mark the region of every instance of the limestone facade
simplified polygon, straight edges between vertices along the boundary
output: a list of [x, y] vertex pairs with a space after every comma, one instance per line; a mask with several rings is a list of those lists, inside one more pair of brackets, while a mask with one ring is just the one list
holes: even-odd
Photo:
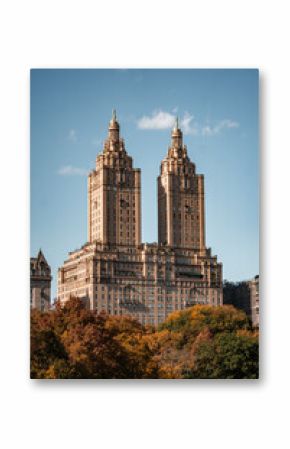
[[159, 242], [165, 245], [184, 248], [194, 249], [197, 253], [205, 250], [204, 194], [204, 179], [203, 175], [196, 174], [195, 166], [189, 159], [186, 146], [182, 143], [182, 133], [178, 126], [177, 122], [172, 132], [171, 141], [167, 156], [161, 163], [160, 172], [158, 179], [158, 224]]
[[129, 245], [138, 246], [141, 242], [141, 174], [140, 169], [134, 169], [132, 165], [132, 158], [126, 153], [124, 142], [119, 135], [119, 126], [114, 113], [113, 117], [109, 124], [109, 134], [107, 139], [104, 144], [104, 152], [96, 157], [96, 169], [91, 172], [88, 178], [88, 238], [89, 242], [98, 241], [112, 245]]
[[37, 257], [30, 257], [30, 306], [41, 311], [45, 311], [49, 310], [50, 306], [51, 296], [51, 282], [52, 278], [51, 273], [51, 269], [46, 260], [41, 250], [40, 249]]
[[222, 266], [205, 246], [204, 209], [204, 176], [196, 174], [195, 165], [189, 160], [186, 149], [182, 141], [182, 133], [177, 123], [172, 132], [172, 142], [166, 158], [162, 161], [158, 181], [158, 244], [141, 243], [141, 170], [133, 168], [132, 158], [127, 154], [124, 143], [119, 134], [120, 128], [114, 113], [109, 125], [109, 133], [102, 153], [96, 158], [96, 169], [91, 172], [88, 178], [88, 242], [80, 249], [71, 253], [58, 272], [58, 299], [63, 303], [73, 296], [81, 297], [90, 308], [99, 312], [103, 311], [115, 315], [131, 315], [144, 324], [158, 325], [172, 312], [197, 304], [221, 305], [223, 301], [222, 292]]

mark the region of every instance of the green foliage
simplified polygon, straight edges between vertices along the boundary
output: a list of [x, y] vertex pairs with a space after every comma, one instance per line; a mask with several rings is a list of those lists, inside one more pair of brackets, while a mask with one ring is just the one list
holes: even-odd
[[259, 355], [258, 338], [252, 335], [238, 335], [234, 333], [221, 333], [216, 335], [211, 339], [204, 341], [198, 345], [195, 352], [193, 369], [186, 373], [186, 377], [190, 378], [223, 379], [221, 378], [234, 379], [252, 379], [257, 378], [259, 369], [258, 362]]
[[62, 307], [57, 303], [55, 310], [45, 313], [33, 311], [31, 315], [31, 378], [90, 378], [94, 379], [107, 378], [258, 378], [258, 336], [250, 327], [249, 321], [244, 313], [231, 306], [214, 307], [210, 306], [197, 306], [171, 314], [158, 330], [146, 328], [130, 317], [118, 317], [95, 313], [86, 309], [79, 299], [71, 299]]

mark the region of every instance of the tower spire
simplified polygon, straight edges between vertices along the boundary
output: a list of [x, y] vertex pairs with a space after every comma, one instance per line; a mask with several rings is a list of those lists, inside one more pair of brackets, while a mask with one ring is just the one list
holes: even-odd
[[175, 121], [175, 129], [179, 129], [179, 120], [178, 116], [176, 116]]
[[118, 122], [116, 118], [116, 111], [114, 108], [112, 112], [112, 117], [109, 123], [109, 138], [110, 140], [115, 142], [119, 141], [119, 133], [120, 127]]
[[172, 130], [171, 136], [171, 140], [172, 148], [179, 149], [183, 148], [182, 147], [182, 132], [180, 128], [179, 127], [179, 120], [177, 115], [175, 119], [175, 124]]

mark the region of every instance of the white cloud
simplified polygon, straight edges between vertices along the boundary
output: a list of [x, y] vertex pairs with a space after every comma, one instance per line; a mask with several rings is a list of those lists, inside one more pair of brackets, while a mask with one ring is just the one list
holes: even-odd
[[194, 116], [189, 114], [190, 113], [186, 112], [185, 113], [182, 119], [181, 120], [181, 128], [185, 135], [192, 134], [190, 135], [194, 135], [198, 134], [198, 127], [197, 123], [194, 122]]
[[143, 129], [167, 129], [172, 127], [174, 123], [175, 117], [172, 113], [167, 112], [160, 110], [159, 111], [155, 111], [150, 115], [152, 116], [144, 116], [139, 119], [137, 123], [138, 127], [138, 128]]
[[[240, 123], [229, 119], [224, 119], [214, 124], [208, 123], [205, 125], [198, 123], [195, 119], [193, 115], [186, 111], [185, 111], [180, 120], [180, 125], [182, 130], [185, 135], [196, 135], [213, 136], [219, 134], [223, 129], [238, 128]], [[137, 121], [138, 129], [150, 130], [169, 129], [173, 127], [175, 122], [177, 109], [176, 107], [170, 112], [160, 110], [156, 110], [149, 116], [144, 115]]]
[[70, 129], [68, 135], [68, 140], [72, 142], [76, 142], [77, 141], [77, 137], [76, 130], [74, 129]]
[[[159, 129], [169, 129], [173, 127], [176, 119], [176, 113], [178, 109], [176, 106], [172, 111], [172, 113], [161, 110], [155, 111], [149, 116], [144, 116], [139, 119], [137, 123], [138, 124], [138, 128], [147, 130], [152, 129], [156, 130]], [[192, 134], [194, 135], [198, 133], [197, 126], [194, 122], [194, 116], [190, 114], [186, 111], [180, 121], [181, 126], [184, 134]]]
[[74, 167], [70, 165], [68, 165], [60, 168], [57, 173], [62, 176], [70, 176], [75, 175], [84, 176], [88, 174], [88, 170], [83, 169], [78, 167]]
[[204, 135], [209, 136], [215, 135], [220, 133], [220, 131], [224, 129], [237, 128], [239, 127], [239, 123], [236, 122], [232, 120], [226, 119], [223, 120], [219, 121], [218, 123], [213, 126], [209, 125], [203, 126], [201, 131], [203, 136]]

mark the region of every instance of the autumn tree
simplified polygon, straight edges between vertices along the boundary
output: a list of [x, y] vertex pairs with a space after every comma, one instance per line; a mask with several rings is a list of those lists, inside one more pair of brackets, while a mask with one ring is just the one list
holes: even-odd
[[163, 324], [157, 329], [142, 326], [138, 321], [126, 316], [112, 316], [88, 310], [83, 302], [74, 298], [62, 305], [57, 302], [55, 310], [45, 313], [31, 311], [31, 378], [88, 378], [92, 379], [117, 378], [169, 378], [258, 378], [258, 334], [253, 331], [246, 315], [232, 306], [213, 307], [199, 305], [171, 314]]
[[127, 378], [157, 377], [152, 367], [147, 366], [151, 360], [151, 353], [147, 342], [142, 338], [146, 333], [141, 325], [136, 321], [127, 317], [114, 317], [104, 314], [98, 314], [87, 309], [80, 299], [73, 298], [63, 305], [57, 303], [54, 311], [48, 313], [32, 312], [31, 321], [31, 377], [38, 378]]
[[31, 353], [30, 366], [31, 378], [66, 378], [77, 377], [77, 373], [71, 369], [67, 352], [58, 335], [55, 333], [48, 313], [41, 313], [35, 310], [31, 312], [31, 318], [30, 349]]
[[159, 352], [155, 357], [159, 364], [159, 370], [161, 377], [169, 377], [173, 375], [177, 378], [258, 378], [258, 336], [251, 328], [249, 321], [245, 313], [230, 306], [222, 306], [218, 307], [198, 305], [182, 311], [172, 313], [160, 327], [160, 333], [167, 331], [165, 343], [161, 344]]

